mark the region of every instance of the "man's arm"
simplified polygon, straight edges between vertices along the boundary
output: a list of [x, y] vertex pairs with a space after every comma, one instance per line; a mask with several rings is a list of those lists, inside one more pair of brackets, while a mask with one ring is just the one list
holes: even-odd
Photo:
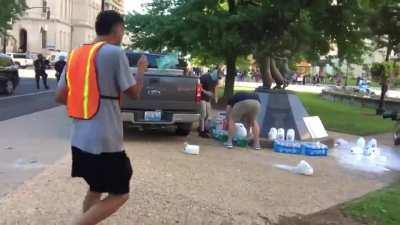
[[64, 88], [59, 88], [56, 93], [55, 101], [58, 103], [65, 105], [66, 105], [67, 101], [67, 96], [68, 92], [67, 88], [63, 87]]
[[136, 84], [130, 87], [126, 90], [124, 91], [124, 95], [125, 94], [132, 99], [138, 99], [140, 98], [140, 94], [143, 88], [144, 76], [145, 71], [147, 70], [148, 64], [149, 64], [146, 56], [144, 55], [142, 55], [138, 62], [137, 72], [135, 77], [136, 81]]
[[68, 89], [66, 81], [66, 67], [64, 67], [64, 69], [62, 73], [61, 72], [60, 80], [58, 84], [58, 87], [56, 92], [55, 101], [58, 103], [65, 105], [67, 104], [67, 101]]
[[218, 103], [218, 98], [217, 89], [217, 85], [215, 86], [214, 87], [212, 91], [214, 98], [215, 103]]

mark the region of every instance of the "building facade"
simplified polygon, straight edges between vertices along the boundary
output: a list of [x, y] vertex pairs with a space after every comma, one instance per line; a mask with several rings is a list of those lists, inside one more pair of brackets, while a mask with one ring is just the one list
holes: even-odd
[[105, 10], [114, 10], [122, 14], [124, 14], [124, 0], [105, 0]]
[[95, 19], [101, 8], [101, 0], [27, 0], [28, 8], [23, 16], [13, 24], [13, 29], [8, 32], [12, 37], [8, 38], [7, 45], [7, 52], [23, 52], [47, 54], [52, 51], [61, 51], [68, 52], [73, 48], [85, 43], [92, 41], [95, 37], [95, 31], [94, 27]]

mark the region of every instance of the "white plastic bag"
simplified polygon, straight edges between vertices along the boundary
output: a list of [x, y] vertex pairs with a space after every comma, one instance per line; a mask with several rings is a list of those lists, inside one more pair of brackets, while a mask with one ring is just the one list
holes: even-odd
[[200, 147], [201, 146], [195, 145], [191, 145], [187, 143], [185, 143], [184, 146], [184, 152], [188, 154], [197, 155], [199, 155]]
[[302, 159], [298, 165], [294, 167], [292, 166], [279, 164], [275, 165], [274, 166], [281, 169], [289, 171], [294, 173], [308, 176], [312, 176], [314, 174], [314, 170], [312, 166], [310, 164], [303, 160]]

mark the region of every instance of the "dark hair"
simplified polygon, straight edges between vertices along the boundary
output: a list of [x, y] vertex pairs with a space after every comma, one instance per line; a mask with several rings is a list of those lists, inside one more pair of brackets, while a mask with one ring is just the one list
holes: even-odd
[[97, 35], [102, 36], [111, 34], [112, 32], [113, 27], [118, 24], [124, 24], [124, 20], [121, 14], [113, 10], [108, 10], [99, 13], [96, 19], [95, 28]]

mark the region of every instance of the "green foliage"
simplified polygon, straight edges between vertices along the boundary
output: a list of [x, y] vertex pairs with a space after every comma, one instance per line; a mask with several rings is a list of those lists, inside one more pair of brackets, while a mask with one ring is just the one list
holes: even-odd
[[363, 197], [348, 204], [344, 208], [344, 212], [349, 216], [353, 217], [361, 222], [370, 224], [389, 225], [398, 225], [400, 220], [400, 205], [398, 204], [400, 200], [400, 184], [396, 184], [391, 186], [375, 192], [369, 194]]
[[27, 6], [26, 5], [25, 0], [2, 0], [0, 10], [0, 32], [1, 34], [5, 34], [7, 30], [11, 28], [11, 22], [12, 22], [20, 16], [22, 15]]
[[398, 0], [386, 0], [384, 1], [371, 1], [370, 5], [371, 9], [369, 21], [369, 26], [371, 34], [371, 38], [375, 41], [376, 48], [387, 48], [387, 55], [386, 60], [389, 60], [389, 56], [394, 49], [396, 53], [400, 53], [400, 5]]
[[394, 62], [386, 62], [382, 63], [374, 63], [371, 68], [371, 75], [374, 81], [381, 82], [385, 82], [389, 80], [389, 78], [393, 77], [397, 77], [399, 73], [399, 66]]
[[361, 57], [366, 50], [364, 39], [368, 37], [368, 17], [372, 7], [363, 0], [323, 0], [319, 1], [297, 0], [172, 0], [154, 0], [148, 7], [146, 15], [130, 14], [126, 17], [127, 29], [131, 33], [132, 47], [159, 52], [178, 51], [185, 55], [190, 54], [194, 60], [194, 64], [203, 65], [226, 62], [228, 71], [228, 84], [233, 85], [232, 78], [235, 68], [235, 63], [241, 63], [237, 59], [252, 54], [259, 59], [269, 56], [280, 58], [288, 58], [290, 65], [294, 65], [296, 60], [302, 58], [314, 62], [318, 62], [321, 56], [326, 55], [333, 45], [337, 46], [339, 59], [351, 63], [361, 62]]

